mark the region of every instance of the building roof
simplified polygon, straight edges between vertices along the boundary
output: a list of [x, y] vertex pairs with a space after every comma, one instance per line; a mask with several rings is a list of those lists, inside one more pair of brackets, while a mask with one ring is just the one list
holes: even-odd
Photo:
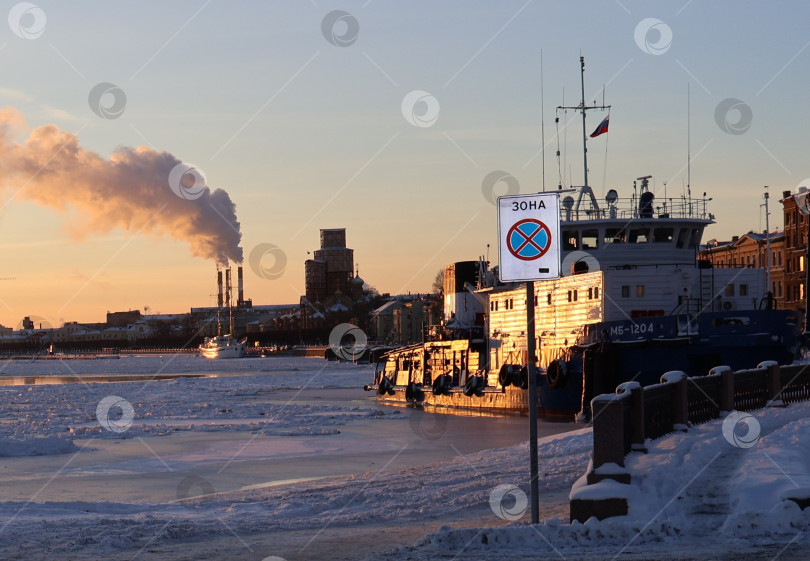
[[374, 316], [376, 315], [392, 313], [394, 309], [403, 306], [402, 302], [395, 300], [391, 300], [378, 308], [372, 311], [370, 315]]

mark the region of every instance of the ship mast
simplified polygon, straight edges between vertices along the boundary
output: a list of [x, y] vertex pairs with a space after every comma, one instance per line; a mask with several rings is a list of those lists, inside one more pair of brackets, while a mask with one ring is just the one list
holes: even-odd
[[588, 183], [587, 145], [587, 141], [586, 116], [587, 110], [597, 109], [601, 110], [610, 109], [611, 105], [597, 105], [587, 106], [585, 103], [584, 92], [584, 73], [585, 67], [584, 56], [580, 56], [581, 70], [581, 103], [577, 106], [559, 106], [556, 110], [577, 110], [581, 112], [582, 118], [583, 167], [584, 175], [584, 184], [577, 202], [577, 211], [583, 195], [587, 194], [590, 198], [594, 206], [598, 211], [598, 206], [594, 195]]

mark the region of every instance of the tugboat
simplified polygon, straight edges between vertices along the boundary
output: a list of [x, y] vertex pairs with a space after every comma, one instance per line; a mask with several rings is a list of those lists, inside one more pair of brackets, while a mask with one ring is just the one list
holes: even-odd
[[204, 342], [199, 347], [200, 355], [205, 358], [212, 359], [241, 358], [245, 356], [247, 342], [238, 340], [231, 335], [234, 331], [234, 325], [231, 301], [231, 271], [229, 267], [226, 271], [226, 287], [225, 292], [229, 316], [229, 325], [230, 329], [228, 334], [222, 334], [221, 313], [223, 302], [222, 271], [217, 270], [218, 286], [217, 329], [217, 336], [205, 338]]
[[[565, 420], [590, 418], [590, 398], [601, 393], [612, 393], [617, 385], [632, 380], [644, 385], [657, 383], [664, 371], [681, 370], [692, 376], [705, 375], [715, 366], [726, 365], [734, 369], [751, 368], [768, 359], [790, 364], [801, 342], [800, 319], [797, 311], [773, 309], [764, 269], [735, 267], [717, 268], [697, 257], [704, 228], [715, 221], [706, 208], [711, 198], [667, 198], [659, 202], [649, 188], [651, 176], [645, 175], [634, 180], [632, 196], [622, 199], [615, 190], [608, 190], [602, 207], [587, 182], [587, 161], [584, 186], [563, 192], [560, 227], [562, 278], [534, 282], [538, 401], [535, 405], [541, 417]], [[500, 412], [523, 413], [528, 412], [527, 323], [526, 289], [524, 285], [501, 284], [485, 260], [454, 263], [445, 269], [444, 325], [429, 342], [386, 353], [377, 364], [373, 384], [365, 388], [376, 392], [380, 401], [463, 408], [483, 414]], [[577, 110], [588, 110], [583, 101]]]

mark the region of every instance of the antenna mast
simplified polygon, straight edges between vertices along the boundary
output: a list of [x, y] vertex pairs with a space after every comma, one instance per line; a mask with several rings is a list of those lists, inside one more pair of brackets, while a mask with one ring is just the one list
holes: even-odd
[[687, 191], [690, 213], [690, 218], [692, 206], [691, 201], [691, 107], [690, 84], [687, 82], [687, 109], [688, 113], [687, 120], [687, 152], [688, 150], [687, 159]]
[[584, 186], [588, 188], [587, 142], [586, 117], [587, 110], [596, 109], [605, 110], [610, 109], [611, 105], [600, 105], [586, 106], [584, 96], [584, 73], [585, 67], [584, 56], [580, 56], [581, 70], [581, 103], [577, 106], [560, 106], [556, 108], [559, 110], [580, 110], [582, 117], [583, 156], [584, 176]]
[[771, 291], [771, 251], [770, 244], [769, 221], [769, 210], [768, 206], [769, 196], [768, 187], [766, 184], [764, 195], [765, 218], [766, 230], [765, 228], [766, 244], [766, 285], [767, 291]]
[[543, 63], [542, 48], [540, 54], [540, 76], [541, 98], [541, 147], [542, 169], [542, 191], [546, 192], [545, 175], [545, 144], [544, 121], [544, 92], [543, 69]]

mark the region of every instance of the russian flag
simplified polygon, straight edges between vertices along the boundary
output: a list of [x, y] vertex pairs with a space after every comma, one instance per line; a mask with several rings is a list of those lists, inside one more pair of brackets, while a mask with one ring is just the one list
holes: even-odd
[[592, 138], [608, 132], [609, 120], [609, 114], [598, 126], [590, 136]]

